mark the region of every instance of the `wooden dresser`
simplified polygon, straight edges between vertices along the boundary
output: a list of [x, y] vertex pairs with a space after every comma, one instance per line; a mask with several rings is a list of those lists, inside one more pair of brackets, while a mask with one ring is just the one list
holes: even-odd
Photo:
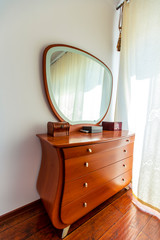
[[54, 226], [59, 229], [63, 229], [77, 220], [119, 191], [130, 183], [132, 176], [132, 159], [133, 161], [134, 134], [129, 134], [128, 131], [103, 131], [103, 133], [86, 133], [74, 132], [69, 135], [71, 136], [59, 137], [52, 137], [45, 134], [41, 134], [37, 135], [41, 141], [42, 151], [42, 161], [37, 184], [37, 188], [49, 216]]

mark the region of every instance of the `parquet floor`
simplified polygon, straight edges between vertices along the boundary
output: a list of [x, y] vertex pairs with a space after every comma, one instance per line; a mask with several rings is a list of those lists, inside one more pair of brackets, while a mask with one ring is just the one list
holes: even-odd
[[[160, 220], [139, 210], [132, 202], [132, 194], [131, 190], [127, 190], [123, 189], [123, 190], [102, 204], [84, 217], [79, 220], [71, 226], [69, 233], [65, 240], [111, 240], [115, 239], [122, 240], [160, 240]], [[24, 239], [31, 240], [57, 240], [61, 239], [60, 237], [61, 231], [55, 229], [52, 225], [45, 211], [41, 202], [37, 201], [36, 203], [11, 216], [0, 220], [0, 240], [20, 240]]]

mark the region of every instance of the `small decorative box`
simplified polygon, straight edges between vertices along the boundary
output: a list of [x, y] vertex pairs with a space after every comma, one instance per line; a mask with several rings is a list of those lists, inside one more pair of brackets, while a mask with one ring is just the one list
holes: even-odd
[[104, 121], [102, 122], [103, 130], [115, 131], [119, 131], [122, 130], [122, 122], [107, 122]]
[[48, 122], [47, 127], [47, 134], [53, 136], [53, 137], [60, 136], [68, 136], [69, 134], [69, 130], [70, 126], [68, 122]]
[[84, 126], [83, 125], [82, 130], [88, 131], [90, 133], [98, 133], [103, 131], [103, 127], [101, 126]]

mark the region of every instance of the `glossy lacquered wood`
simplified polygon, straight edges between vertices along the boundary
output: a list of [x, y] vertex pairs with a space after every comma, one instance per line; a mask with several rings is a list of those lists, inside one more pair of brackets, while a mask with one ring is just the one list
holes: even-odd
[[64, 177], [63, 168], [63, 164], [62, 162], [63, 160], [60, 153], [59, 149], [54, 148], [49, 144], [41, 139], [42, 153], [42, 158], [40, 170], [37, 183], [37, 189], [39, 193], [43, 203], [54, 226], [57, 228], [65, 228], [66, 226], [61, 220], [59, 216], [59, 211], [61, 202], [61, 198], [63, 183], [63, 175]]
[[133, 151], [134, 143], [131, 143], [122, 147], [113, 149], [109, 151], [105, 150], [101, 152], [93, 154], [88, 154], [90, 155], [74, 158], [72, 158], [65, 161], [65, 180], [67, 181], [72, 180], [78, 178], [83, 175], [85, 175], [90, 172], [94, 171], [98, 169], [109, 165], [119, 161], [125, 158], [129, 157], [133, 155]]
[[96, 144], [101, 143], [105, 143], [112, 142], [113, 144], [113, 141], [118, 140], [124, 139], [132, 137], [134, 140], [134, 134], [129, 132], [125, 130], [121, 131], [104, 131], [101, 133], [86, 133], [76, 132], [70, 133], [70, 135], [69, 136], [59, 137], [53, 137], [46, 134], [37, 134], [38, 137], [44, 141], [48, 142], [50, 144], [55, 147], [60, 148], [72, 147], [79, 146], [83, 146], [96, 143]]
[[[69, 224], [73, 223], [75, 221], [86, 214], [86, 213], [90, 211], [96, 207], [101, 203], [119, 191], [124, 187], [130, 183], [132, 175], [132, 171], [130, 169], [129, 171], [119, 176], [108, 182], [99, 188], [86, 195], [82, 196], [78, 199], [64, 206], [62, 206], [61, 211], [61, 218], [64, 223]], [[84, 203], [88, 204], [85, 208]]]
[[[46, 209], [53, 225], [57, 228], [61, 229], [66, 227], [71, 224], [82, 216], [87, 213], [120, 190], [130, 182], [131, 178], [132, 159], [134, 139], [134, 134], [129, 134], [128, 131], [113, 132], [105, 131], [103, 133], [91, 134], [85, 134], [77, 132], [73, 132], [69, 136], [61, 137], [52, 137], [45, 134], [37, 135], [41, 141], [42, 151], [42, 159], [41, 166], [37, 183], [37, 188]], [[88, 150], [92, 147], [93, 151]]]
[[89, 194], [92, 191], [96, 191], [96, 189], [100, 188], [109, 181], [126, 172], [132, 169], [132, 166], [133, 156], [130, 157], [122, 160], [106, 167], [101, 168], [81, 177], [75, 180], [71, 181], [65, 181], [64, 185], [64, 189], [62, 202], [62, 206], [63, 206], [79, 198], [83, 195]]
[[[70, 229], [68, 236], [64, 239], [69, 240], [98, 240], [102, 239], [129, 240], [135, 239], [136, 240], [160, 240], [160, 220], [138, 209], [132, 202], [132, 195], [131, 188], [128, 192], [124, 189], [106, 201], [88, 214], [83, 217], [73, 224]], [[60, 234], [61, 230], [55, 229], [51, 223], [40, 201], [36, 203], [38, 204], [33, 203], [33, 206], [21, 209], [21, 211], [15, 212], [11, 215], [5, 216], [5, 220], [2, 216], [0, 219], [0, 239], [5, 240], [20, 240], [24, 239], [31, 240], [60, 240]]]
[[[83, 146], [69, 148], [63, 148], [64, 158], [66, 159], [78, 157], [82, 156], [86, 156], [105, 151], [108, 151], [114, 148], [115, 148], [127, 145], [129, 143], [135, 142], [134, 141], [134, 136], [130, 136], [132, 137], [128, 137], [117, 140], [104, 142], [94, 144], [90, 144]], [[104, 132], [102, 136], [104, 136], [105, 138], [105, 136]], [[89, 151], [90, 150], [92, 151]]]

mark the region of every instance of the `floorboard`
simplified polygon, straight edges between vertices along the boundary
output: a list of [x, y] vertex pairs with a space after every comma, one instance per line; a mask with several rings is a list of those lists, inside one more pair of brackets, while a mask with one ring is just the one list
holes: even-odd
[[123, 239], [128, 240], [135, 239], [139, 234], [143, 228], [148, 222], [151, 217], [151, 216], [147, 214], [140, 211], [133, 205], [123, 216], [123, 217], [114, 224], [114, 226], [109, 229], [100, 239], [100, 240], [104, 240], [119, 239], [119, 240]]
[[21, 223], [35, 215], [38, 215], [40, 213], [45, 213], [45, 211], [44, 207], [43, 207], [41, 202], [39, 202], [35, 205], [37, 206], [33, 205], [33, 207], [28, 208], [22, 212], [20, 214], [19, 210], [18, 213], [13, 216], [6, 218], [2, 221], [0, 221], [0, 232], [1, 232], [18, 224], [19, 223]]
[[128, 191], [120, 197], [111, 204], [116, 208], [123, 214], [125, 214], [129, 209], [133, 207], [132, 200], [132, 192], [130, 191]]
[[29, 218], [23, 222], [13, 226], [14, 227], [9, 228], [6, 230], [0, 233], [0, 239], [7, 240], [19, 240], [26, 239], [48, 225], [49, 225], [50, 221], [47, 214], [45, 213], [40, 213], [36, 215]]
[[[150, 215], [139, 210], [132, 202], [132, 191], [124, 189], [118, 193], [76, 222], [72, 224], [68, 235], [65, 240], [111, 240], [115, 239], [122, 240], [160, 240], [160, 221], [156, 218]], [[41, 202], [37, 202], [36, 204], [27, 208], [23, 208], [22, 211], [18, 211], [14, 215], [12, 214], [7, 218], [6, 216], [0, 220], [0, 240], [25, 240], [23, 239], [32, 240], [60, 240], [61, 230], [58, 230], [53, 227], [49, 218]]]
[[92, 239], [99, 239], [102, 235], [104, 233], [117, 221], [122, 217], [122, 214], [113, 206], [111, 205], [104, 209], [93, 217], [93, 218], [90, 219], [80, 227], [78, 228], [71, 234], [66, 237], [66, 240], [73, 240], [71, 239], [77, 240], [81, 239], [85, 240]]
[[152, 239], [153, 235], [154, 236], [154, 240], [160, 240], [160, 220], [159, 220], [155, 217], [151, 217], [150, 221], [148, 222], [142, 231], [148, 238]]
[[137, 236], [136, 240], [149, 240], [152, 239], [147, 236], [142, 232], [139, 232], [141, 233]]

